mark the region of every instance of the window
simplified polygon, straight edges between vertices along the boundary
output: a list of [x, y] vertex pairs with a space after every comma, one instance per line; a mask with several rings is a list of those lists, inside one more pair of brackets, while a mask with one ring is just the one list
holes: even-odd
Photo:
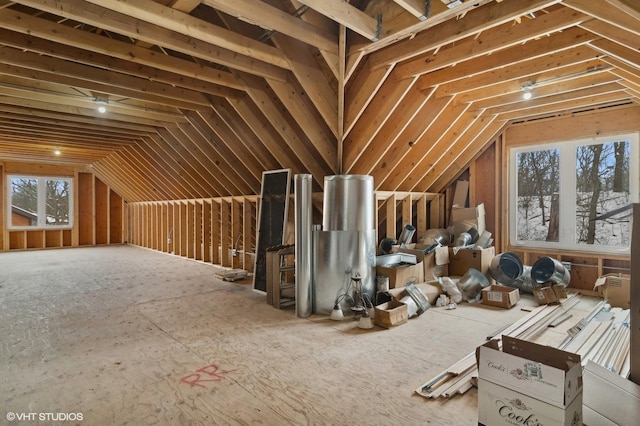
[[611, 137], [563, 142], [541, 146], [512, 148], [510, 154], [510, 181], [514, 183], [510, 189], [510, 243], [515, 246], [540, 247], [593, 251], [610, 251], [628, 253], [630, 248], [632, 203], [638, 202], [639, 185], [638, 168], [638, 134], [631, 134]]
[[7, 191], [8, 201], [9, 229], [34, 228], [69, 228], [73, 225], [72, 190], [73, 186], [71, 178], [41, 177], [10, 175], [8, 179], [9, 190]]

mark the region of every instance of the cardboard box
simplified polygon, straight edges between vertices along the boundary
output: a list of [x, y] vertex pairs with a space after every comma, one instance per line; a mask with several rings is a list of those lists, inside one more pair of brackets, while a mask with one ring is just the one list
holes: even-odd
[[557, 425], [578, 426], [583, 424], [582, 415], [582, 396], [578, 395], [568, 406], [563, 408], [548, 404], [515, 390], [504, 387], [483, 379], [478, 379], [478, 424], [486, 426], [503, 425], [536, 425], [553, 426]]
[[480, 235], [486, 229], [485, 222], [485, 211], [484, 204], [480, 204], [475, 207], [466, 208], [452, 207], [451, 214], [451, 222], [455, 227], [455, 223], [460, 222], [470, 225], [476, 228]]
[[630, 275], [624, 274], [607, 274], [597, 279], [594, 286], [594, 291], [596, 291], [614, 307], [619, 307], [623, 309], [630, 309]]
[[565, 409], [582, 393], [582, 368], [580, 355], [522, 340], [507, 336], [502, 336], [502, 351], [498, 346], [498, 341], [493, 340], [479, 347], [477, 352], [478, 366], [478, 378], [520, 393], [558, 408]]
[[551, 286], [542, 287], [541, 285], [537, 287], [533, 287], [532, 290], [533, 295], [538, 305], [557, 303], [559, 300], [558, 296], [554, 290]]
[[378, 325], [385, 328], [389, 328], [395, 326], [406, 323], [408, 320], [408, 315], [407, 306], [403, 303], [396, 300], [392, 300], [374, 307], [374, 312], [375, 311], [373, 320], [374, 324]]
[[438, 296], [443, 293], [439, 283], [436, 281], [428, 281], [428, 282], [416, 284], [416, 287], [422, 291], [422, 292], [427, 298], [429, 302], [432, 307], [436, 302]]
[[483, 289], [482, 290], [482, 304], [502, 308], [510, 308], [516, 305], [520, 299], [519, 289], [497, 285], [491, 285]]
[[389, 288], [396, 288], [403, 287], [411, 283], [419, 283], [424, 281], [424, 269], [423, 262], [419, 262], [414, 265], [401, 265], [394, 267], [376, 266], [376, 275], [380, 275], [389, 277]]
[[418, 244], [411, 244], [404, 248], [394, 248], [394, 252], [402, 252], [415, 255], [417, 260], [423, 262], [424, 268], [424, 280], [432, 280], [439, 277], [448, 276], [449, 251], [447, 247], [438, 247], [433, 251], [427, 254], [423, 253], [427, 246]]
[[565, 286], [560, 284], [556, 284], [552, 286], [552, 287], [555, 294], [558, 299], [566, 299], [568, 296], [567, 291]]
[[495, 256], [495, 247], [493, 246], [483, 249], [476, 248], [472, 249], [460, 249], [456, 251], [454, 247], [449, 247], [449, 263], [448, 268], [449, 272], [449, 276], [463, 276], [471, 267], [487, 275], [492, 260]]

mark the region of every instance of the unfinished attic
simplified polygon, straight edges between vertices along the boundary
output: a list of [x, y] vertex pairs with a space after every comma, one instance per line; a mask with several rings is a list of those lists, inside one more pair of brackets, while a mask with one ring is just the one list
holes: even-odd
[[[533, 415], [543, 424], [635, 424], [640, 411], [640, 290], [632, 278], [640, 274], [640, 231], [631, 226], [640, 213], [640, 4], [633, 0], [0, 0], [0, 354], [0, 387], [7, 423], [66, 422], [73, 424], [332, 424], [421, 425], [496, 424]], [[499, 358], [524, 363], [504, 379], [483, 367]], [[550, 375], [548, 358], [561, 359], [564, 366]], [[555, 394], [534, 386], [549, 384], [566, 391]], [[522, 401], [492, 411], [497, 401]]]

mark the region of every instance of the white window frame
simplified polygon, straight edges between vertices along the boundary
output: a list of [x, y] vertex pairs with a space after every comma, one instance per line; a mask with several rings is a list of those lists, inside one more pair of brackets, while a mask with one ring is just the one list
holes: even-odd
[[[66, 176], [42, 176], [32, 175], [12, 174], [6, 176], [6, 191], [7, 195], [6, 199], [7, 211], [7, 228], [10, 230], [45, 230], [68, 229], [73, 228], [74, 220], [74, 178]], [[17, 226], [12, 224], [12, 194], [13, 196], [12, 183], [12, 179], [24, 179], [37, 180], [38, 192], [38, 198], [37, 202], [38, 206], [37, 225], [33, 226]], [[69, 224], [61, 225], [46, 225], [46, 180], [64, 180], [69, 181]]]
[[[515, 248], [528, 248], [559, 249], [580, 252], [603, 252], [619, 254], [630, 254], [630, 243], [628, 247], [600, 245], [579, 244], [575, 243], [576, 226], [576, 151], [578, 146], [596, 144], [626, 140], [630, 141], [629, 181], [630, 203], [636, 203], [640, 202], [639, 142], [638, 132], [567, 141], [559, 141], [534, 145], [519, 146], [509, 148], [509, 155], [508, 174], [510, 183], [508, 194], [509, 227], [509, 244]], [[517, 195], [518, 191], [517, 168], [517, 154], [527, 151], [558, 149], [560, 153], [560, 190], [559, 207], [560, 215], [559, 242], [517, 240]], [[628, 239], [631, 243], [631, 234]]]

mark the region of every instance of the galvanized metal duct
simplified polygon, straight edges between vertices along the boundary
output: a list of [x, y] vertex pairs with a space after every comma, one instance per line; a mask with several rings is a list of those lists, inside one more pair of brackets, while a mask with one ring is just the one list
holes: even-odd
[[336, 175], [325, 177], [324, 183], [323, 214], [322, 230], [315, 230], [313, 236], [313, 313], [329, 315], [335, 303], [340, 299], [343, 309], [348, 309], [347, 298], [339, 298], [346, 293], [352, 297], [353, 288], [350, 284], [354, 275], [359, 275], [363, 294], [373, 302], [375, 291], [375, 260], [377, 247], [375, 240], [375, 205], [373, 177], [364, 175]]
[[323, 231], [367, 231], [375, 229], [374, 183], [372, 176], [362, 175], [334, 175], [325, 177], [324, 182], [323, 215]]
[[309, 317], [312, 313], [313, 299], [312, 276], [312, 254], [313, 250], [312, 237], [312, 175], [308, 174], [297, 174], [294, 178], [295, 208], [295, 298], [296, 316], [303, 318]]
[[489, 269], [489, 275], [499, 283], [506, 286], [519, 289], [520, 293], [525, 293], [532, 294], [532, 290], [534, 283], [531, 277], [531, 267], [524, 265], [518, 255], [512, 252], [503, 252], [492, 259]]
[[570, 271], [559, 261], [550, 257], [540, 257], [533, 265], [531, 271], [532, 278], [538, 285], [547, 284], [562, 285], [566, 287], [569, 285], [570, 279]]

